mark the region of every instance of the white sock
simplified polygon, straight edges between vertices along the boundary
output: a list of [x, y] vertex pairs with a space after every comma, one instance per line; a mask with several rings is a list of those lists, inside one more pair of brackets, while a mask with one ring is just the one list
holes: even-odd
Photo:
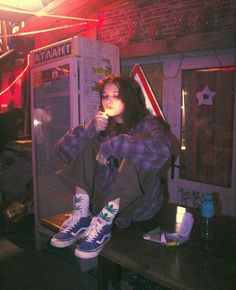
[[98, 216], [99, 217], [103, 219], [107, 224], [112, 224], [114, 218], [118, 212], [119, 208], [120, 198], [116, 199], [107, 203], [101, 211]]
[[81, 217], [85, 217], [90, 215], [89, 204], [89, 196], [86, 191], [79, 187], [76, 187], [76, 192], [74, 196], [74, 213], [77, 214], [75, 213], [81, 214]]

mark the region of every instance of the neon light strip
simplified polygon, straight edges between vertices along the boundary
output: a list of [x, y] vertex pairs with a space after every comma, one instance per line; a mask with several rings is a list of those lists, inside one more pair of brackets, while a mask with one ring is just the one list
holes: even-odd
[[57, 18], [73, 20], [77, 20], [82, 21], [80, 20], [86, 21], [90, 21], [97, 22], [100, 20], [96, 19], [82, 18], [69, 16], [57, 15], [48, 14], [39, 12], [36, 13], [32, 11], [24, 10], [19, 10], [14, 8], [10, 8], [2, 7], [0, 4], [0, 10], [8, 11], [9, 12], [13, 12], [21, 14], [22, 13], [34, 16], [43, 17], [43, 16], [46, 17]]
[[231, 66], [233, 67], [220, 67], [212, 68], [200, 69], [197, 71], [231, 71], [236, 70], [236, 66]]
[[98, 19], [82, 18], [75, 17], [71, 16], [66, 16], [58, 15], [46, 14], [38, 12], [38, 13], [35, 14], [35, 16], [42, 17], [49, 17], [53, 18], [66, 19], [71, 20], [86, 21], [95, 22], [99, 22], [99, 20]]
[[30, 63], [29, 58], [30, 60], [29, 55], [28, 53], [27, 58], [27, 64], [25, 68], [23, 70], [10, 85], [5, 89], [1, 92], [0, 91], [0, 96], [10, 89], [17, 81], [18, 79], [22, 77], [25, 72], [26, 72], [29, 67]]
[[42, 33], [53, 31], [60, 29], [70, 28], [71, 27], [85, 25], [86, 23], [87, 22], [83, 22], [79, 24], [74, 24], [68, 25], [57, 27], [40, 30], [37, 30], [29, 32], [24, 32], [13, 34], [9, 34], [2, 36], [7, 38], [9, 37], [24, 36], [37, 34]]

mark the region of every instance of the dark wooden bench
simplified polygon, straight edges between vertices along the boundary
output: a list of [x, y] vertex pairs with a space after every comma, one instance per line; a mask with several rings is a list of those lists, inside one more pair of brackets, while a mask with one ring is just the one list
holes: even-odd
[[[234, 290], [236, 283], [236, 251], [235, 247], [236, 223], [233, 218], [219, 216], [214, 219], [215, 235], [215, 239], [210, 242], [201, 241], [200, 232], [202, 221], [198, 210], [192, 210], [195, 220], [192, 233], [189, 240], [186, 244], [176, 247], [168, 247], [149, 241], [143, 239], [143, 234], [159, 226], [164, 229], [169, 230], [173, 229], [175, 225], [176, 205], [169, 205], [162, 208], [159, 214], [153, 219], [146, 222], [134, 223], [127, 229], [120, 229], [114, 226], [112, 232], [112, 240], [105, 246], [98, 259], [98, 266], [99, 290], [104, 290], [109, 288], [111, 282], [115, 290], [120, 289], [120, 285], [121, 267], [126, 268], [152, 281], [171, 289], [175, 289], [218, 290]], [[66, 218], [61, 215], [45, 219], [41, 222], [46, 226], [58, 230], [58, 220], [60, 224]]]

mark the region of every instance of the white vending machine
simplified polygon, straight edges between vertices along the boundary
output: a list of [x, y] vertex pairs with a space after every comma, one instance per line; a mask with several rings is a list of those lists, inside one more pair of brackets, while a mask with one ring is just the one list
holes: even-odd
[[99, 103], [99, 96], [95, 88], [98, 81], [107, 75], [112, 74], [119, 74], [120, 70], [119, 49], [113, 45], [86, 38], [76, 37], [70, 38], [30, 52], [31, 74], [31, 99], [32, 133], [33, 170], [34, 202], [37, 247], [40, 248], [40, 242], [39, 235], [43, 234], [48, 235], [52, 234], [41, 225], [41, 220], [53, 215], [61, 213], [72, 209], [72, 196], [57, 177], [56, 172], [63, 167], [63, 163], [55, 156], [53, 148], [56, 141], [70, 128], [87, 121], [91, 118], [98, 109]]

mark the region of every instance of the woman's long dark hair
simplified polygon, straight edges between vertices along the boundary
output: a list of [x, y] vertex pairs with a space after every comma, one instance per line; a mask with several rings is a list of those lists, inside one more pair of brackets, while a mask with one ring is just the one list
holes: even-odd
[[[97, 88], [100, 94], [100, 99], [102, 100], [102, 93], [105, 85], [110, 82], [116, 85], [119, 89], [119, 95], [121, 99], [125, 104], [125, 108], [123, 116], [124, 121], [121, 126], [121, 132], [124, 133], [129, 131], [133, 127], [147, 114], [148, 114], [148, 110], [146, 109], [145, 100], [140, 87], [138, 83], [131, 77], [124, 77], [118, 76], [110, 75], [100, 81], [99, 82]], [[108, 128], [104, 131], [105, 135], [112, 130], [116, 130], [116, 124], [113, 119], [114, 118], [109, 118]], [[103, 109], [101, 100], [100, 105], [100, 110], [104, 110]]]

